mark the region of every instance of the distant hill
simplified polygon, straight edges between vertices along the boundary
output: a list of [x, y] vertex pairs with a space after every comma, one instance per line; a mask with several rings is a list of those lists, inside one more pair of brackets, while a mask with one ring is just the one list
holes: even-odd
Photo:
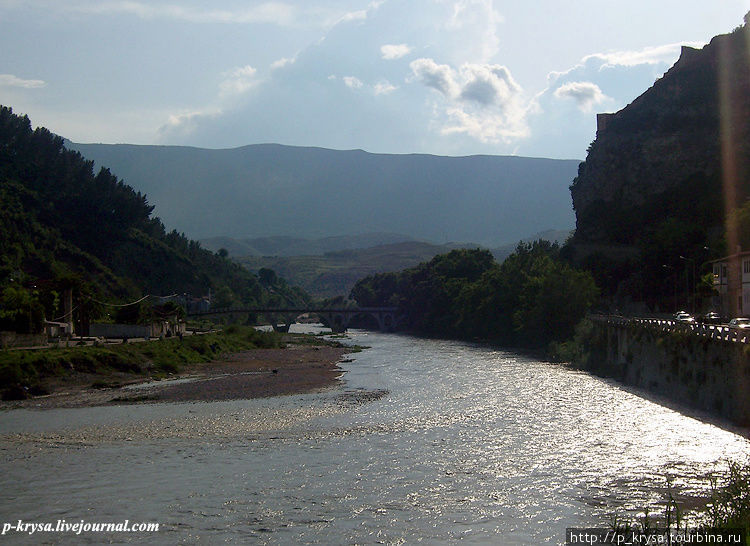
[[212, 237], [255, 238], [272, 235], [300, 238], [318, 238], [371, 233], [399, 233], [414, 239], [432, 241], [472, 241], [489, 246], [513, 242], [533, 233], [549, 229], [571, 229], [574, 219], [568, 188], [580, 161], [493, 156], [446, 157], [427, 155], [393, 155], [264, 144], [231, 149], [215, 150], [184, 147], [89, 144], [68, 143], [70, 147], [118, 173], [129, 185], [146, 194], [155, 211], [166, 223], [194, 238]]
[[330, 252], [367, 248], [375, 246], [411, 241], [410, 237], [403, 235], [383, 233], [374, 233], [349, 236], [328, 237], [319, 239], [312, 239], [284, 236], [237, 239], [229, 237], [214, 237], [201, 240], [202, 245], [206, 248], [215, 252], [222, 248], [226, 249], [230, 256], [287, 256], [320, 255]]
[[[253, 272], [265, 267], [272, 269], [293, 284], [299, 286], [314, 296], [320, 297], [347, 296], [356, 282], [375, 273], [399, 271], [430, 260], [436, 256], [461, 248], [473, 249], [481, 246], [474, 243], [450, 243], [442, 245], [415, 241], [405, 241], [362, 248], [342, 248], [336, 251], [322, 252], [318, 255], [286, 254], [247, 255], [240, 257], [229, 249], [242, 250], [241, 245], [231, 245], [233, 240], [217, 239], [215, 243], [222, 241], [230, 245], [223, 247], [241, 263]], [[285, 252], [295, 249], [313, 248], [325, 244], [354, 244], [368, 238], [328, 238], [321, 241], [305, 241], [296, 246], [288, 246], [280, 249]], [[571, 231], [546, 231], [524, 240], [529, 241], [543, 239], [553, 242], [565, 242]], [[515, 250], [517, 243], [490, 250], [500, 263]]]
[[299, 286], [312, 295], [318, 297], [348, 296], [350, 290], [359, 280], [375, 273], [397, 271], [431, 259], [436, 255], [447, 252], [457, 247], [450, 245], [436, 245], [428, 243], [412, 241], [383, 245], [362, 249], [352, 249], [326, 253], [322, 255], [294, 256], [246, 256], [236, 260], [251, 271], [257, 271], [261, 268], [273, 269], [290, 283]]

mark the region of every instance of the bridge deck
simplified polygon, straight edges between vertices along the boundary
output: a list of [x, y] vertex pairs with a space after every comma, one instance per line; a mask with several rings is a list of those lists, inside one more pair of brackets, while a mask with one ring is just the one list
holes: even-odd
[[290, 314], [318, 313], [322, 314], [327, 313], [340, 313], [347, 314], [370, 313], [395, 313], [399, 309], [396, 307], [373, 307], [351, 308], [327, 308], [305, 307], [272, 308], [268, 307], [237, 307], [235, 308], [228, 308], [212, 309], [205, 311], [200, 311], [187, 313], [188, 316], [200, 316], [216, 314], [243, 313], [267, 313]]

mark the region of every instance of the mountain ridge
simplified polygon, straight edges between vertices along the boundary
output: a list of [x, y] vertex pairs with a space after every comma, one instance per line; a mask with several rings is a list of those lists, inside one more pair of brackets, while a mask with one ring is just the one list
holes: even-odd
[[493, 246], [518, 240], [529, 234], [551, 229], [569, 229], [575, 221], [568, 188], [579, 161], [511, 156], [441, 156], [426, 154], [375, 154], [359, 150], [342, 151], [315, 147], [296, 147], [277, 144], [256, 144], [230, 149], [212, 149], [170, 146], [83, 144], [68, 144], [98, 164], [109, 166], [130, 185], [147, 195], [157, 214], [178, 230], [201, 239], [217, 236], [252, 237], [287, 235], [313, 238], [381, 232], [401, 233], [415, 239], [438, 241], [465, 240]]

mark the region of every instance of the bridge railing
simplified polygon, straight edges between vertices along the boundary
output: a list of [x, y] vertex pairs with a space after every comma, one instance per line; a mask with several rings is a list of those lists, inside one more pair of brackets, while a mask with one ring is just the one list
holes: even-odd
[[731, 328], [726, 325], [718, 325], [699, 323], [688, 323], [669, 319], [626, 317], [611, 315], [590, 315], [589, 318], [594, 321], [614, 326], [625, 327], [632, 325], [641, 325], [658, 332], [680, 332], [715, 340], [736, 343], [750, 343], [750, 329], [743, 329]]

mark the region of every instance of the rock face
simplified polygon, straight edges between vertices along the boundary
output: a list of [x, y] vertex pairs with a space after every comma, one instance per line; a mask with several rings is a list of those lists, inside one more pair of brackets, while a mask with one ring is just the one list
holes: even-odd
[[647, 232], [649, 226], [664, 220], [671, 213], [669, 203], [682, 198], [716, 201], [710, 216], [715, 225], [721, 225], [725, 203], [720, 197], [724, 184], [735, 190], [734, 205], [740, 204], [750, 193], [748, 177], [750, 160], [750, 31], [747, 24], [728, 34], [715, 37], [701, 51], [684, 46], [677, 63], [647, 91], [618, 113], [599, 115], [597, 135], [571, 187], [577, 225], [576, 240], [580, 242], [618, 243], [631, 244]]

